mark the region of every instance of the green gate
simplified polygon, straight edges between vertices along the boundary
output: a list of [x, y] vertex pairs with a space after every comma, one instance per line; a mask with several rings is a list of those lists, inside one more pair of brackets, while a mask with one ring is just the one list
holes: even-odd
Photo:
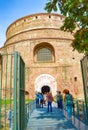
[[4, 54], [0, 55], [0, 130], [25, 130], [25, 65], [19, 53], [17, 52], [13, 53], [15, 54]]
[[86, 113], [85, 117], [86, 115], [86, 123], [88, 126], [88, 55], [86, 55], [86, 57], [85, 55], [81, 61], [81, 63], [82, 75], [83, 81], [84, 93], [85, 101]]

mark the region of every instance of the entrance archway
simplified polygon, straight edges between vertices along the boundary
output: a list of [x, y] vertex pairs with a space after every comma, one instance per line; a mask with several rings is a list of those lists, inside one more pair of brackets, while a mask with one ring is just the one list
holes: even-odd
[[46, 85], [41, 88], [41, 92], [44, 94], [48, 92], [50, 92], [50, 87]]
[[[51, 89], [48, 91], [51, 91], [54, 97], [56, 94], [57, 88], [57, 84], [56, 79], [52, 76], [48, 74], [43, 74], [39, 76], [35, 79], [35, 84], [34, 82], [35, 87], [35, 91], [40, 92], [41, 92], [42, 89], [46, 90], [47, 89], [46, 85], [47, 86]], [[44, 88], [43, 89], [43, 87], [44, 87]]]

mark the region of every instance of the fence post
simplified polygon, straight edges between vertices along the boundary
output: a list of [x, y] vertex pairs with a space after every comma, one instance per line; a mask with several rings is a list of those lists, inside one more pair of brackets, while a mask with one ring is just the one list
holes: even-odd
[[77, 115], [78, 119], [80, 119], [79, 110], [79, 103], [78, 102], [80, 101], [76, 101], [77, 105]]
[[83, 111], [84, 123], [86, 123], [86, 112], [84, 102], [83, 103]]
[[88, 125], [88, 55], [86, 55], [82, 58], [84, 59], [81, 59], [80, 64], [81, 62], [81, 66], [82, 76], [83, 81], [84, 95], [85, 101], [86, 115], [86, 125]]
[[7, 117], [9, 121], [9, 130], [12, 130], [12, 122], [13, 114], [12, 110], [9, 110], [7, 114]]

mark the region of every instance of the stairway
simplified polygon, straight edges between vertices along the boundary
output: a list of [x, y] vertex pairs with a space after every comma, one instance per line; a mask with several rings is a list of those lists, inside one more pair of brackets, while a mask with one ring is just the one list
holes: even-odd
[[51, 112], [47, 112], [47, 108], [45, 105], [44, 108], [40, 108], [34, 109], [34, 110], [29, 119], [28, 123], [27, 128], [26, 130], [77, 130], [72, 124], [71, 120], [67, 120], [63, 114], [61, 110], [60, 112], [59, 108], [58, 110], [55, 104], [53, 104], [53, 111]]

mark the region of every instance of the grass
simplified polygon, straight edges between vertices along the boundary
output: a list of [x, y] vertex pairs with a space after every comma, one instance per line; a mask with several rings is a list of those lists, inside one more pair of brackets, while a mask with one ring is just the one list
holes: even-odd
[[2, 99], [1, 101], [0, 99], [0, 103], [3, 105], [9, 105], [13, 100], [8, 99], [6, 100]]
[[[0, 99], [0, 104], [3, 105], [8, 105], [12, 103], [13, 101], [13, 99], [9, 100], [11, 99], [5, 99], [7, 100], [2, 99], [1, 101]], [[34, 100], [32, 99], [27, 99], [26, 98], [25, 103], [32, 102]]]
[[[0, 104], [2, 108], [3, 112], [5, 112], [3, 108], [5, 108], [5, 106], [9, 108], [10, 106], [10, 104], [13, 104], [11, 103], [15, 101], [13, 99], [9, 100], [11, 99], [5, 99], [7, 100], [4, 99], [2, 100], [0, 100]], [[6, 129], [3, 125], [1, 129], [0, 127], [0, 130], [9, 130], [9, 127], [7, 123], [6, 124]], [[25, 102], [26, 104], [31, 102], [35, 100], [31, 99], [25, 99]], [[0, 107], [0, 109], [1, 109], [1, 108]], [[2, 119], [3, 119], [3, 118], [2, 117]]]
[[33, 99], [27, 99], [26, 98], [25, 103], [28, 103], [34, 101]]

